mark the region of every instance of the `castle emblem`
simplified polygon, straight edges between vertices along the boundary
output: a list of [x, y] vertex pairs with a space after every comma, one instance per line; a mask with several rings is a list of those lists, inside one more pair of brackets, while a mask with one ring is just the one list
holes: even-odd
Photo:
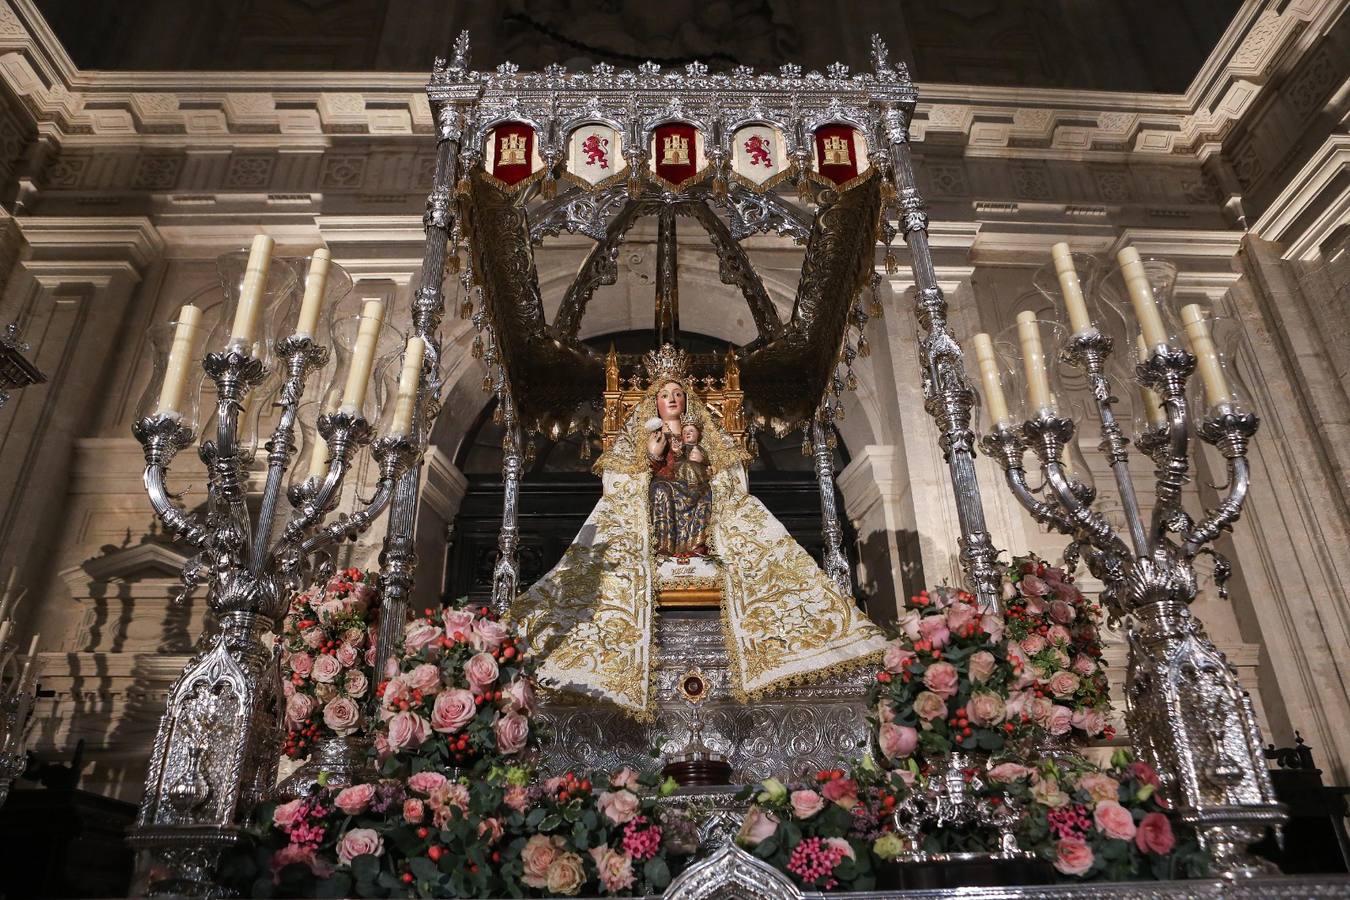
[[823, 143], [825, 157], [823, 165], [840, 165], [847, 166], [852, 164], [849, 142], [835, 134], [825, 139]]
[[663, 145], [662, 165], [690, 165], [689, 144], [688, 138], [676, 134], [665, 137]]
[[523, 165], [527, 163], [526, 153], [527, 143], [525, 136], [517, 133], [503, 135], [499, 143], [499, 154], [498, 165], [508, 166], [513, 165]]

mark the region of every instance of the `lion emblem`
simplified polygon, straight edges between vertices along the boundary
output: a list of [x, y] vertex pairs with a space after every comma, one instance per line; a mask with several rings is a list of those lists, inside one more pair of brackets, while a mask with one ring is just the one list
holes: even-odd
[[581, 148], [586, 157], [585, 165], [589, 166], [598, 165], [602, 169], [608, 169], [607, 150], [609, 140], [601, 137], [597, 134], [591, 134], [585, 138]]
[[746, 141], [744, 147], [750, 158], [749, 166], [762, 165], [766, 168], [773, 168], [773, 163], [768, 142], [761, 135], [753, 134]]

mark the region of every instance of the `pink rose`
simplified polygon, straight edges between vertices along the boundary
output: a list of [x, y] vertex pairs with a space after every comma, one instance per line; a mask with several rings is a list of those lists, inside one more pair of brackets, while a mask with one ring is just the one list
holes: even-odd
[[1096, 737], [1104, 731], [1106, 726], [1106, 715], [1093, 708], [1074, 710], [1072, 716], [1071, 723], [1073, 727], [1082, 730], [1088, 737]]
[[1175, 845], [1175, 838], [1168, 819], [1163, 813], [1151, 812], [1146, 814], [1137, 827], [1135, 838], [1136, 845], [1142, 852], [1163, 855], [1171, 853]]
[[480, 821], [477, 828], [477, 835], [480, 840], [489, 845], [495, 844], [503, 835], [504, 831], [503, 827], [498, 819], [494, 817], [489, 817]]
[[464, 665], [464, 673], [470, 685], [476, 693], [480, 693], [497, 681], [499, 670], [497, 663], [489, 653], [480, 652], [468, 660]]
[[996, 668], [996, 660], [992, 653], [982, 650], [972, 654], [969, 660], [969, 676], [972, 683], [981, 684], [989, 680]]
[[624, 824], [630, 821], [638, 815], [640, 808], [640, 801], [637, 795], [625, 789], [615, 791], [604, 791], [597, 797], [597, 806], [603, 814], [615, 824]]
[[546, 888], [551, 895], [576, 895], [587, 878], [581, 856], [573, 853], [562, 853], [549, 868], [546, 880]]
[[1028, 705], [1033, 696], [1029, 690], [1015, 690], [1010, 695], [1005, 705], [1006, 713], [1008, 720], [1015, 720], [1024, 715], [1029, 715]]
[[1005, 762], [995, 766], [987, 772], [991, 780], [998, 783], [1007, 784], [1020, 780], [1028, 776], [1032, 770], [1025, 766], [1011, 762]]
[[310, 674], [313, 664], [313, 658], [310, 654], [303, 652], [297, 652], [290, 655], [288, 661], [291, 671], [303, 677]]
[[310, 717], [316, 708], [314, 698], [309, 695], [301, 693], [294, 693], [287, 699], [285, 716], [288, 724], [296, 727]]
[[1064, 600], [1059, 599], [1052, 601], [1049, 605], [1048, 610], [1050, 618], [1055, 622], [1061, 625], [1066, 625], [1072, 622], [1076, 616], [1076, 611], [1072, 605]]
[[505, 754], [512, 754], [517, 753], [525, 747], [529, 732], [528, 719], [516, 713], [508, 713], [499, 718], [494, 724], [494, 731], [496, 738], [498, 752]]
[[1056, 595], [1059, 600], [1074, 606], [1082, 602], [1083, 598], [1082, 594], [1071, 582], [1061, 581], [1054, 584], [1053, 587]]
[[1098, 803], [1093, 812], [1094, 819], [1097, 829], [1110, 838], [1121, 840], [1130, 840], [1135, 837], [1136, 827], [1130, 812], [1114, 800], [1105, 800]]
[[508, 636], [507, 629], [500, 622], [489, 619], [480, 619], [473, 625], [470, 643], [476, 649], [489, 651], [499, 648]]
[[467, 641], [472, 631], [475, 615], [470, 611], [462, 609], [447, 609], [443, 615], [444, 628], [446, 636], [457, 643]]
[[270, 861], [274, 884], [280, 882], [280, 873], [286, 866], [294, 864], [304, 865], [316, 876], [324, 878], [331, 874], [331, 865], [317, 859], [313, 847], [306, 845], [289, 844], [274, 853]]
[[1000, 616], [990, 614], [986, 614], [981, 617], [980, 624], [980, 628], [989, 638], [994, 643], [1000, 643], [1003, 639], [1005, 628], [1005, 620]]
[[895, 710], [893, 705], [884, 699], [879, 699], [877, 706], [877, 715], [880, 722], [885, 723], [889, 723], [895, 721]]
[[428, 770], [410, 776], [407, 783], [409, 789], [416, 793], [428, 796], [444, 787], [447, 783], [447, 777], [440, 773]]
[[902, 674], [906, 662], [915, 658], [915, 652], [901, 645], [900, 640], [893, 640], [887, 644], [884, 654], [883, 662], [886, 670], [894, 674]]
[[888, 758], [894, 760], [909, 756], [916, 750], [918, 739], [918, 734], [915, 728], [891, 723], [882, 723], [879, 732], [879, 743], [882, 753]]
[[338, 677], [342, 670], [342, 664], [332, 655], [320, 655], [313, 663], [312, 671], [313, 679], [321, 683], [330, 684]]
[[409, 688], [419, 691], [426, 696], [436, 693], [441, 687], [440, 669], [433, 663], [423, 663], [415, 667], [403, 677]]
[[1033, 574], [1024, 574], [1020, 582], [1020, 588], [1023, 595], [1030, 597], [1040, 597], [1048, 593], [1050, 589], [1047, 583]]
[[639, 785], [639, 775], [637, 771], [631, 767], [625, 766], [617, 772], [612, 775], [610, 779], [610, 786], [614, 788], [625, 788], [631, 790], [636, 790]]
[[1033, 799], [1039, 804], [1053, 808], [1059, 808], [1069, 803], [1071, 799], [1067, 793], [1061, 790], [1056, 778], [1042, 778], [1037, 774], [1033, 774], [1033, 782], [1031, 792]]
[[395, 750], [414, 749], [421, 746], [429, 736], [429, 722], [416, 713], [405, 711], [396, 714], [389, 720], [387, 730], [389, 745]]
[[1072, 640], [1071, 635], [1068, 629], [1061, 625], [1052, 625], [1047, 629], [1046, 640], [1052, 646], [1066, 646], [1070, 644]]
[[437, 696], [433, 706], [430, 722], [432, 730], [442, 733], [456, 733], [474, 719], [478, 709], [473, 694], [463, 689], [451, 689]]
[[1151, 785], [1156, 789], [1162, 789], [1162, 782], [1154, 769], [1146, 763], [1139, 761], [1128, 763], [1126, 770], [1129, 776], [1145, 784]]
[[1022, 639], [1020, 643], [1021, 648], [1028, 655], [1033, 656], [1044, 650], [1046, 646], [1046, 642], [1044, 638], [1037, 634], [1031, 634]]
[[1090, 772], [1081, 776], [1078, 780], [1077, 786], [1088, 793], [1095, 803], [1109, 801], [1114, 802], [1118, 801], [1120, 783], [1115, 779], [1100, 772]]
[[346, 697], [338, 697], [328, 702], [325, 706], [323, 712], [324, 724], [338, 735], [343, 736], [353, 734], [361, 725], [361, 714], [359, 706], [351, 699]]
[[516, 711], [532, 715], [537, 709], [537, 699], [533, 684], [526, 678], [517, 678], [508, 685], [506, 693]]
[[742, 827], [737, 836], [737, 841], [743, 845], [752, 847], [756, 846], [774, 834], [778, 828], [779, 822], [773, 813], [763, 810], [757, 805], [752, 805], [745, 815]]
[[[365, 664], [372, 667], [375, 665], [377, 653], [377, 646], [373, 641], [366, 649], [363, 658]], [[391, 658], [387, 662], [397, 666], [397, 660]]]
[[1047, 727], [1052, 713], [1056, 706], [1050, 699], [1043, 697], [1033, 697], [1029, 702], [1028, 715], [1035, 722], [1043, 727]]
[[348, 671], [344, 677], [344, 688], [349, 697], [360, 698], [365, 695], [368, 689], [368, 679], [366, 675], [363, 671], [357, 669], [353, 669]]
[[923, 683], [933, 692], [944, 698], [949, 698], [955, 695], [959, 688], [960, 675], [954, 665], [946, 662], [937, 662], [929, 665], [923, 676]]
[[929, 615], [922, 618], [919, 623], [919, 628], [922, 638], [930, 642], [934, 649], [941, 649], [950, 641], [950, 632], [945, 618], [940, 615]]
[[1056, 697], [1063, 698], [1071, 697], [1078, 690], [1080, 683], [1079, 677], [1068, 671], [1062, 670], [1053, 674], [1049, 680], [1048, 685], [1049, 689]]
[[850, 842], [844, 838], [832, 837], [824, 840], [824, 845], [841, 853], [843, 857], [852, 860], [856, 860], [856, 854]]
[[290, 828], [301, 818], [301, 814], [306, 804], [305, 799], [301, 798], [277, 806], [274, 811], [273, 821], [276, 826], [289, 833]]
[[364, 855], [380, 856], [383, 852], [383, 842], [379, 834], [374, 829], [358, 828], [349, 831], [343, 835], [338, 844], [338, 858], [344, 864], [350, 864], [356, 857]]
[[294, 684], [291, 680], [287, 679], [282, 681], [282, 692], [284, 697], [288, 698], [297, 692]]
[[1003, 699], [996, 694], [987, 692], [979, 692], [972, 695], [966, 706], [968, 720], [974, 725], [984, 727], [991, 727], [1000, 723], [1005, 719], [1006, 709]]
[[513, 786], [506, 789], [504, 794], [503, 803], [509, 808], [523, 815], [527, 814], [531, 806], [528, 792], [524, 787]]
[[351, 602], [364, 606], [368, 605], [370, 600], [374, 597], [376, 592], [373, 586], [364, 582], [355, 583], [349, 596]]
[[337, 648], [336, 657], [343, 667], [351, 668], [357, 664], [361, 655], [359, 650], [351, 644], [343, 643]]
[[342, 636], [343, 641], [350, 644], [356, 648], [361, 648], [365, 643], [367, 637], [366, 633], [362, 628], [356, 627], [346, 629]]
[[1017, 641], [1010, 641], [1006, 646], [1007, 655], [1010, 663], [1017, 662], [1025, 669], [1029, 667], [1030, 659], [1023, 647]]
[[632, 867], [632, 858], [626, 853], [620, 852], [608, 847], [596, 847], [588, 851], [595, 863], [599, 880], [605, 891], [611, 894], [617, 894], [628, 889], [634, 884], [635, 878]]
[[948, 628], [952, 631], [959, 632], [974, 621], [979, 614], [975, 608], [968, 604], [958, 601], [947, 609], [945, 618]]
[[1025, 600], [1025, 608], [1027, 613], [1032, 616], [1040, 616], [1044, 614], [1046, 610], [1045, 602], [1043, 598], [1039, 597], [1027, 597]]
[[1090, 677], [1096, 673], [1097, 669], [1097, 664], [1093, 658], [1084, 654], [1079, 654], [1074, 659], [1072, 665], [1072, 670], [1077, 674], [1084, 677]]
[[947, 706], [943, 698], [930, 691], [922, 691], [916, 697], [914, 703], [914, 710], [918, 718], [926, 723], [939, 718], [946, 716], [948, 711]]
[[536, 834], [530, 837], [521, 852], [523, 867], [522, 882], [531, 887], [546, 888], [548, 870], [565, 844], [562, 837]]
[[370, 784], [361, 784], [348, 787], [340, 791], [334, 799], [334, 804], [347, 815], [357, 815], [365, 811], [375, 796], [375, 786]]
[[416, 654], [425, 648], [434, 644], [442, 635], [441, 629], [425, 620], [416, 620], [406, 625], [404, 641], [404, 649], [407, 654]]
[[917, 610], [911, 609], [905, 609], [898, 617], [896, 624], [909, 640], [916, 641], [920, 639], [921, 635], [919, 624], [921, 619], [921, 615]]
[[790, 801], [794, 816], [800, 819], [806, 819], [810, 818], [822, 810], [825, 806], [825, 801], [816, 791], [806, 789], [791, 792]]
[[832, 780], [825, 783], [822, 789], [822, 793], [826, 800], [833, 802], [846, 809], [851, 809], [858, 804], [857, 785], [853, 779], [846, 778]]
[[1086, 843], [1077, 839], [1062, 839], [1055, 843], [1056, 858], [1053, 863], [1055, 869], [1066, 875], [1077, 876], [1082, 875], [1090, 869], [1094, 860], [1093, 853]]
[[455, 808], [463, 811], [467, 810], [470, 800], [470, 793], [466, 786], [456, 781], [446, 781], [448, 782], [431, 794], [428, 802], [434, 809]]
[[1072, 711], [1066, 706], [1054, 704], [1047, 719], [1045, 726], [1052, 735], [1061, 735], [1068, 734], [1072, 728]]
[[404, 820], [410, 824], [419, 824], [425, 819], [425, 806], [422, 800], [414, 797], [405, 799], [402, 807]]
[[329, 599], [320, 604], [317, 608], [317, 611], [320, 622], [326, 625], [331, 625], [334, 620], [346, 610], [342, 601], [338, 599]]

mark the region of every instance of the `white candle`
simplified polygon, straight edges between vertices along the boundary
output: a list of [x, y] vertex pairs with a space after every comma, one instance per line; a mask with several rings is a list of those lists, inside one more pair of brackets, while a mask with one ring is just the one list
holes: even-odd
[[990, 420], [995, 425], [1005, 424], [1011, 419], [999, 372], [999, 368], [990, 336], [986, 332], [974, 335], [973, 344]]
[[248, 346], [253, 344], [263, 305], [263, 295], [267, 280], [274, 240], [266, 235], [257, 235], [253, 239], [244, 275], [239, 299], [231, 332], [231, 344]]
[[1135, 316], [1139, 323], [1144, 339], [1150, 348], [1167, 343], [1167, 332], [1154, 298], [1152, 290], [1137, 250], [1130, 245], [1121, 249], [1117, 254], [1117, 260], [1120, 264], [1123, 278], [1128, 291]]
[[1022, 353], [1029, 411], [1032, 416], [1045, 408], [1053, 411], [1055, 405], [1050, 390], [1045, 364], [1044, 350], [1041, 342], [1038, 322], [1034, 311], [1023, 311], [1017, 315], [1017, 327]]
[[325, 293], [331, 259], [330, 251], [324, 248], [318, 248], [312, 255], [295, 335], [313, 338], [317, 331], [317, 327]]
[[19, 684], [21, 686], [25, 685], [28, 681], [29, 676], [37, 661], [37, 657], [40, 634], [35, 633], [32, 638], [23, 669], [20, 675]]
[[1232, 393], [1225, 378], [1201, 305], [1191, 304], [1181, 308], [1181, 317], [1191, 351], [1195, 355], [1197, 368], [1202, 380], [1208, 404], [1212, 407], [1232, 402]]
[[7, 641], [12, 628], [13, 623], [10, 621], [0, 622], [0, 650], [2, 650]]
[[399, 383], [395, 409], [389, 431], [390, 436], [402, 436], [408, 434], [411, 428], [415, 403], [417, 397], [426, 342], [420, 337], [412, 337], [407, 342], [402, 370]]
[[1060, 241], [1052, 246], [1051, 251], [1072, 332], [1081, 333], [1094, 328], [1087, 308], [1068, 244]]
[[201, 328], [202, 312], [198, 307], [188, 304], [181, 307], [168, 358], [156, 414], [179, 416], [186, 391], [193, 360], [196, 341]]
[[367, 299], [363, 306], [357, 338], [342, 398], [342, 409], [359, 414], [366, 396], [373, 366], [384, 313], [384, 303], [377, 299]]
[[[1166, 415], [1161, 397], [1155, 390], [1140, 384], [1140, 394], [1147, 421], [1152, 427], [1166, 423]], [[1146, 343], [1142, 335], [1136, 335], [1138, 360], [1142, 363], [1147, 362], [1151, 354], [1151, 350]]]

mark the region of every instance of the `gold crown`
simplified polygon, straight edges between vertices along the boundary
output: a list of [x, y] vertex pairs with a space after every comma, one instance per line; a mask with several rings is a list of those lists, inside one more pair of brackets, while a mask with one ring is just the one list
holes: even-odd
[[694, 426], [702, 430], [703, 426], [702, 417], [698, 414], [692, 411], [687, 411], [681, 415], [679, 419], [681, 426]]
[[644, 355], [644, 364], [652, 383], [658, 385], [665, 379], [685, 380], [688, 376], [689, 356], [687, 351], [667, 343], [662, 345], [659, 350], [649, 351]]

